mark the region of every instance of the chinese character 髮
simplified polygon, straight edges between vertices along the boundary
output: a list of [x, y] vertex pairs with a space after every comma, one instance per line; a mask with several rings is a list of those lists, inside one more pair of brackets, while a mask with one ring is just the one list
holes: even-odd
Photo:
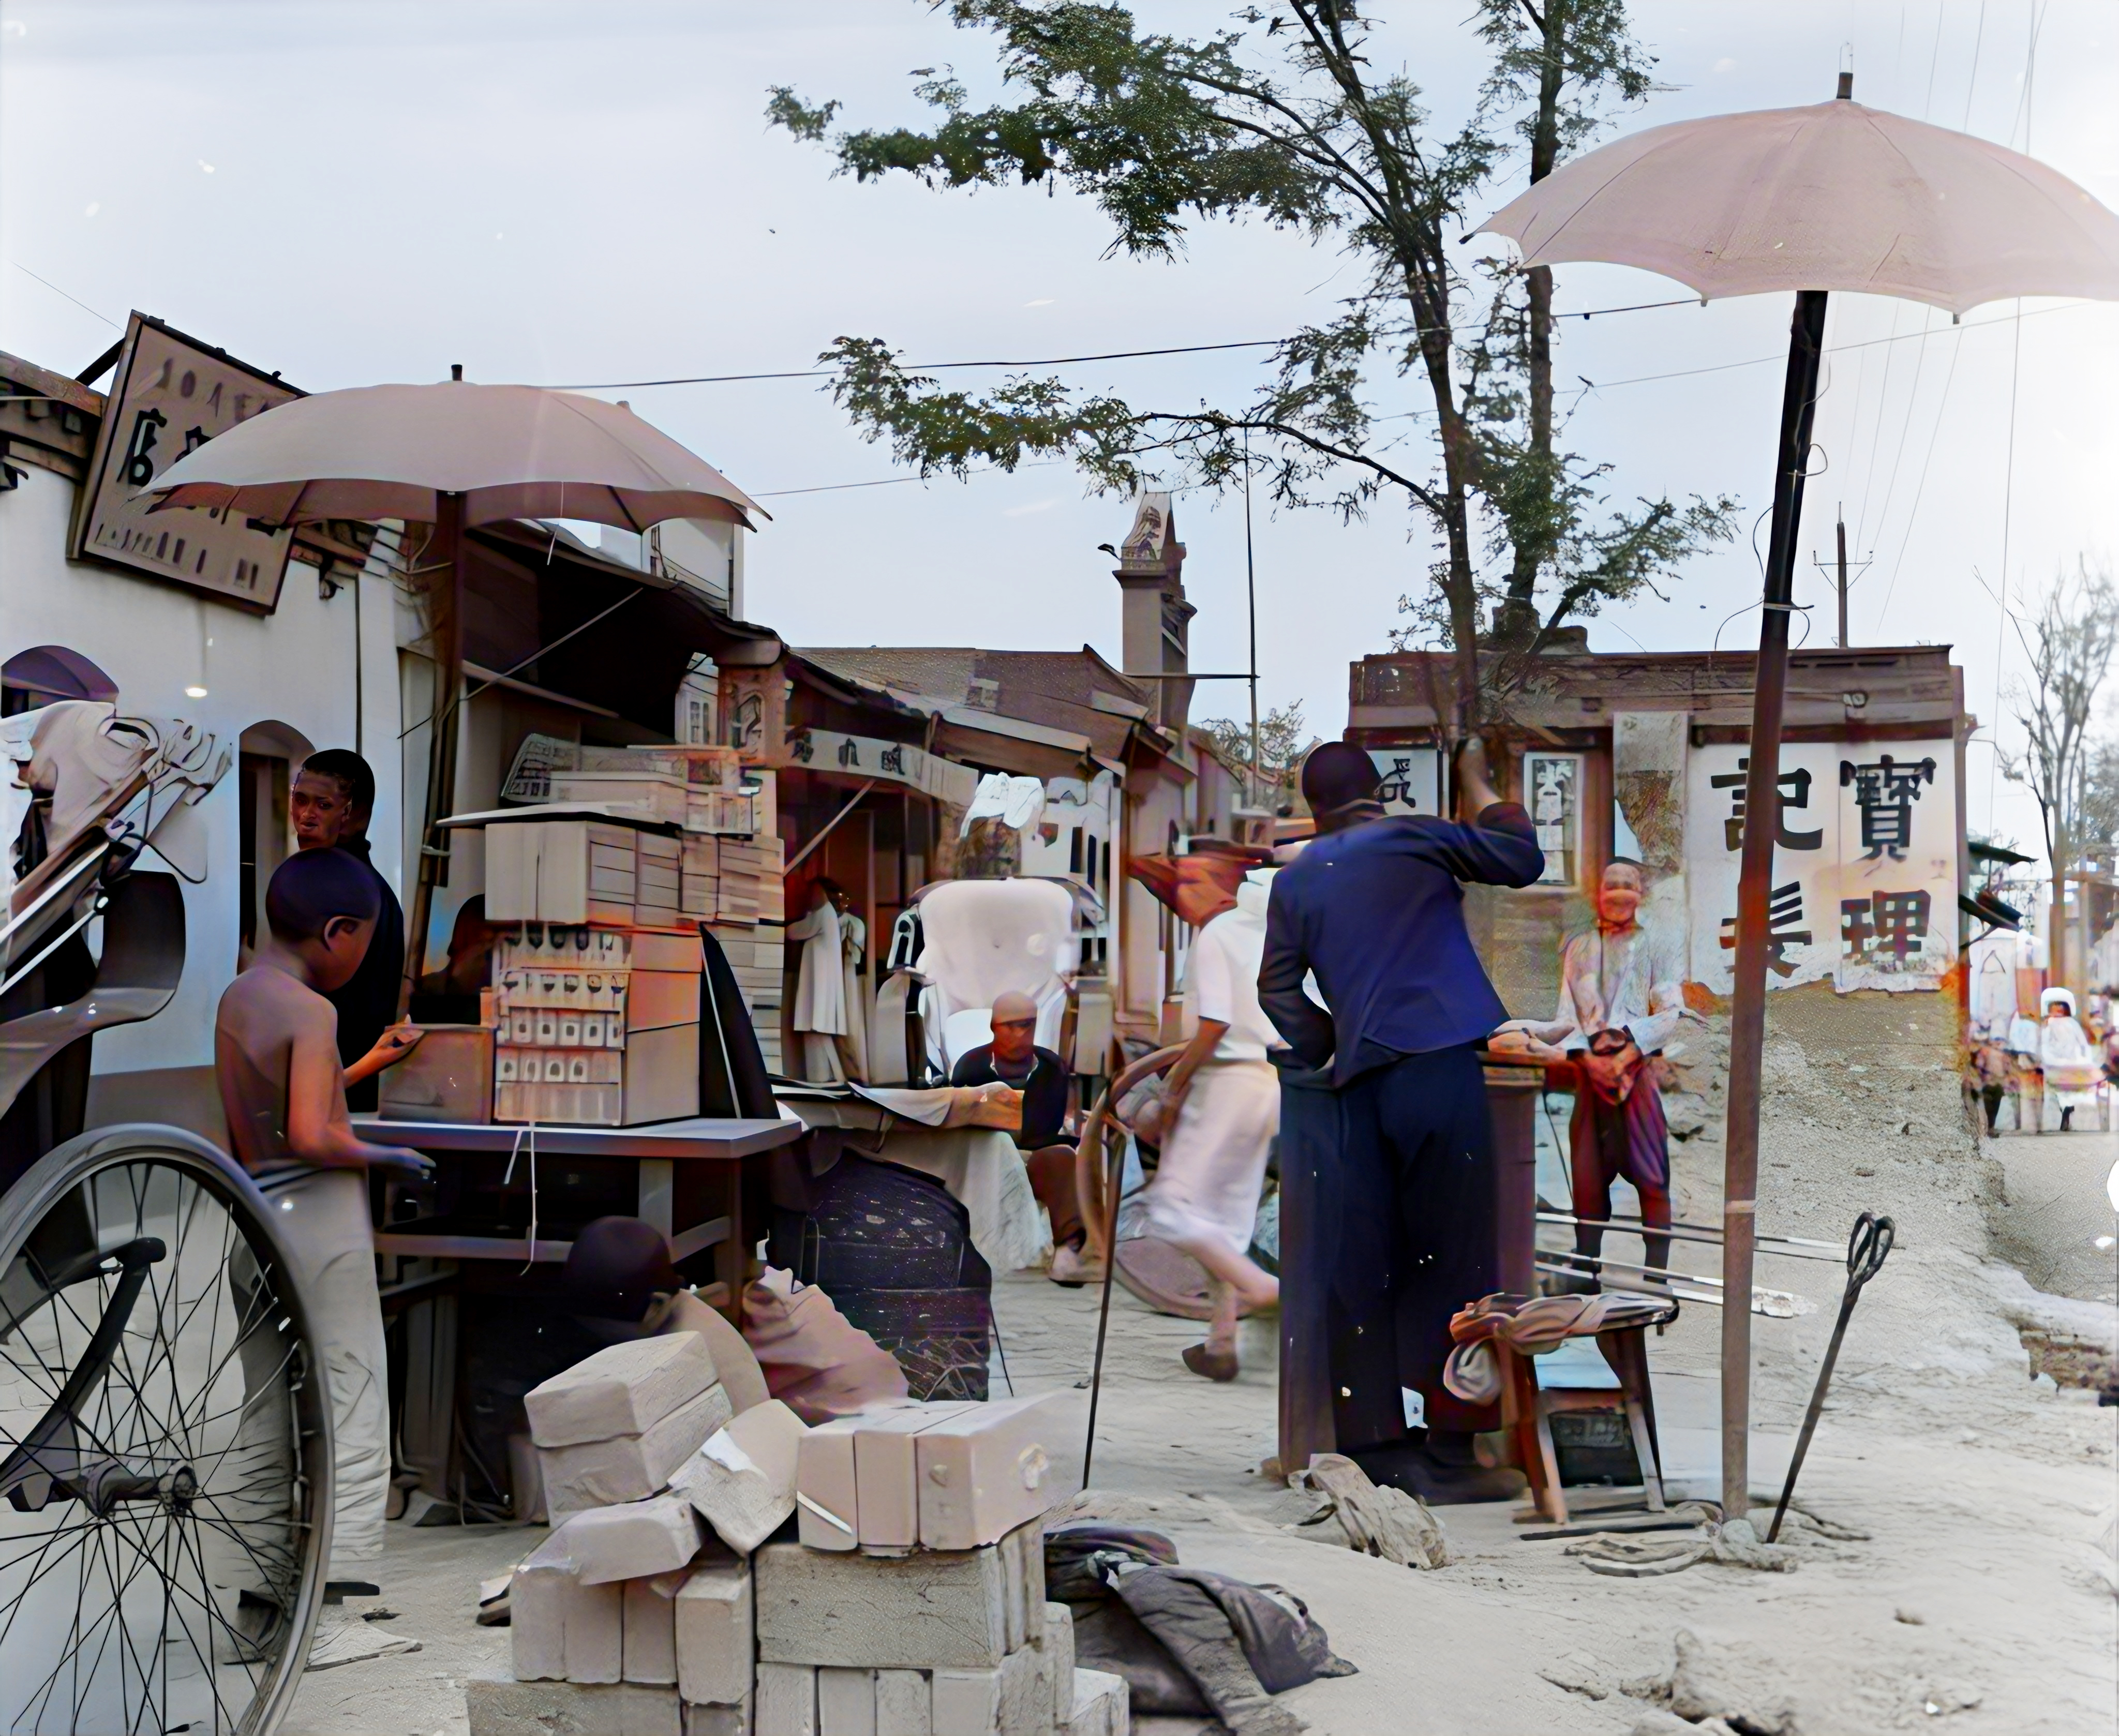
[[[1812, 944], [1814, 931], [1796, 927], [1804, 920], [1801, 884], [1797, 881], [1774, 888], [1769, 895], [1768, 947], [1769, 968], [1783, 978], [1792, 975], [1797, 967], [1786, 956], [1788, 947]], [[1720, 943], [1724, 950], [1733, 950], [1736, 945], [1736, 917], [1722, 919]]]
[[1933, 784], [1936, 762], [1931, 757], [1915, 764], [1898, 762], [1887, 752], [1876, 762], [1861, 765], [1843, 761], [1840, 766], [1841, 787], [1852, 786], [1861, 817], [1861, 836], [1864, 859], [1876, 860], [1887, 854], [1893, 861], [1902, 861], [1912, 841], [1913, 805], [1922, 794], [1922, 784]]

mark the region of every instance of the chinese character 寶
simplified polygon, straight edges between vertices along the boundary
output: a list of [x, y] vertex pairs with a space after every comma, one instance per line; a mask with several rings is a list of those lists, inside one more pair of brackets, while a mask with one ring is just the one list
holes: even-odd
[[1934, 782], [1936, 763], [1931, 757], [1914, 764], [1896, 762], [1888, 752], [1874, 763], [1860, 765], [1842, 761], [1839, 780], [1842, 787], [1852, 786], [1861, 816], [1861, 837], [1864, 859], [1875, 860], [1887, 854], [1894, 861], [1902, 861], [1912, 841], [1913, 804], [1922, 794], [1921, 784]]

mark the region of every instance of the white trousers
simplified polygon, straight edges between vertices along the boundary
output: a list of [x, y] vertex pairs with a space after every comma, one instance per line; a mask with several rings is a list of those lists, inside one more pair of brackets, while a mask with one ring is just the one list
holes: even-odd
[[294, 1277], [324, 1370], [334, 1428], [335, 1493], [331, 1578], [361, 1577], [342, 1568], [381, 1558], [391, 1470], [387, 1363], [366, 1177], [361, 1169], [305, 1169], [261, 1181], [294, 1266]]
[[1149, 1232], [1171, 1241], [1219, 1241], [1237, 1253], [1246, 1253], [1251, 1242], [1271, 1141], [1277, 1129], [1280, 1101], [1278, 1076], [1270, 1062], [1260, 1060], [1205, 1063], [1195, 1072], [1174, 1130], [1163, 1146], [1157, 1174], [1145, 1197]]

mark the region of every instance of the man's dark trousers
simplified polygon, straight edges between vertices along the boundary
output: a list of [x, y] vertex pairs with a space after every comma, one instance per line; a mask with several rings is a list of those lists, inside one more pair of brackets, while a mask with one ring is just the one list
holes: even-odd
[[1452, 1345], [1447, 1326], [1454, 1312], [1498, 1287], [1492, 1127], [1478, 1050], [1467, 1044], [1406, 1057], [1363, 1072], [1341, 1088], [1341, 1146], [1319, 1176], [1316, 1228], [1332, 1271], [1327, 1326], [1337, 1441], [1341, 1452], [1403, 1441], [1407, 1429], [1402, 1387], [1421, 1391], [1429, 1427], [1463, 1433], [1499, 1427], [1498, 1406], [1471, 1406], [1445, 1391], [1440, 1377]]

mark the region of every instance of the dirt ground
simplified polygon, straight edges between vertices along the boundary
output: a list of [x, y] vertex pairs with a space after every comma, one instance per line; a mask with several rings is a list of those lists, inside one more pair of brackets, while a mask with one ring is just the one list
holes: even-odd
[[[1713, 1565], [1644, 1581], [1593, 1576], [1557, 1541], [1524, 1541], [1507, 1504], [1441, 1510], [1458, 1560], [1435, 1572], [1400, 1568], [1339, 1547], [1335, 1524], [1301, 1527], [1315, 1503], [1258, 1475], [1274, 1446], [1274, 1373], [1270, 1325], [1248, 1327], [1242, 1378], [1216, 1387], [1185, 1373], [1177, 1355], [1199, 1330], [1116, 1299], [1092, 1479], [1107, 1511], [1132, 1513], [1169, 1530], [1185, 1562], [1282, 1585], [1301, 1596], [1360, 1674], [1296, 1689], [1286, 1702], [1323, 1736], [1500, 1736], [1651, 1730], [1674, 1709], [1695, 1723], [1718, 1712], [1737, 1730], [1829, 1736], [1941, 1727], [1965, 1736], [2085, 1736], [2119, 1729], [2119, 1514], [2115, 1514], [2115, 1410], [2035, 1371], [2024, 1340], [2073, 1347], [2062, 1373], [2111, 1366], [2112, 1268], [2078, 1257], [2113, 1227], [2101, 1183], [2113, 1136], [1974, 1141], [1964, 1127], [1949, 1058], [1914, 1041], [1866, 1046], [1811, 1031], [1799, 1044], [1783, 1030], [1769, 1040], [1762, 1230], [1841, 1241], [1857, 1210], [1889, 1211], [1899, 1243], [1859, 1308], [1802, 1485], [1803, 1502], [1848, 1537], [1799, 1530], [1800, 1567], [1774, 1575]], [[507, 1633], [472, 1625], [477, 1581], [528, 1552], [543, 1532], [392, 1529], [383, 1601], [420, 1651], [310, 1674], [288, 1729], [304, 1736], [420, 1736], [466, 1729], [461, 1682], [505, 1659]], [[1837, 1304], [1840, 1273], [1831, 1263], [1763, 1261], [1760, 1282], [1800, 1294], [1815, 1309], [1791, 1320], [1759, 1320], [1754, 1499], [1775, 1493]], [[1022, 1275], [995, 1286], [1008, 1371], [1016, 1390], [1067, 1392], [1060, 1471], [1078, 1480], [1095, 1298]], [[1716, 1486], [1717, 1310], [1695, 1306], [1650, 1349], [1672, 1492], [1711, 1496]], [[1680, 1220], [1716, 1222], [1721, 1152], [1710, 1130], [1677, 1151]], [[2001, 1245], [2067, 1294], [2054, 1299], [1994, 1256]]]

